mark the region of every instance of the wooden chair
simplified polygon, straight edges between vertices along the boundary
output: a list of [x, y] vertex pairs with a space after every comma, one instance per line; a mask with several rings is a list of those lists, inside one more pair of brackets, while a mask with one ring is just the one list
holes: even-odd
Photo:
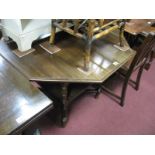
[[[111, 90], [103, 85], [105, 84], [103, 83], [99, 86], [97, 90], [96, 97], [101, 93], [99, 92], [105, 91], [120, 101], [120, 105], [123, 106], [124, 106], [124, 102], [126, 94], [128, 83], [128, 82], [132, 82], [130, 83], [134, 84], [134, 87], [137, 91], [139, 88], [140, 81], [142, 74], [143, 70], [149, 58], [152, 53], [152, 49], [154, 48], [155, 44], [155, 38], [153, 36], [149, 35], [144, 41], [142, 45], [137, 49], [136, 54], [129, 64], [124, 66], [121, 70], [118, 71], [119, 75], [123, 76], [124, 80], [123, 86], [122, 87], [121, 94], [120, 96], [116, 94]], [[134, 71], [135, 71], [138, 70], [137, 76], [135, 81], [130, 79], [131, 76]]]

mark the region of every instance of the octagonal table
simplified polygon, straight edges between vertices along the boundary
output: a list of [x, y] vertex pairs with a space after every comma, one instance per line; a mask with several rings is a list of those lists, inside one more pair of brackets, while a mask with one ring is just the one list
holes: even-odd
[[[103, 38], [94, 42], [92, 46], [91, 57], [91, 70], [88, 72], [84, 72], [79, 69], [83, 64], [83, 54], [84, 54], [83, 50], [84, 42], [75, 38], [71, 36], [64, 38], [59, 36], [60, 39], [56, 42], [56, 46], [61, 49], [58, 53], [50, 54], [43, 49], [38, 45], [35, 46], [36, 51], [24, 57], [20, 58], [13, 54], [12, 51], [6, 44], [2, 43], [0, 45], [1, 46], [0, 53], [6, 59], [17, 69], [29, 79], [29, 80], [34, 81], [46, 83], [51, 86], [50, 88], [51, 93], [51, 97], [55, 97], [59, 102], [61, 106], [61, 123], [64, 124], [68, 121], [68, 108], [69, 103], [73, 100], [74, 96], [78, 96], [92, 84], [99, 83], [103, 82], [121, 67], [126, 63], [135, 55], [135, 51], [129, 48], [125, 52], [115, 47], [115, 46], [119, 41], [119, 31], [114, 31]], [[123, 42], [127, 47], [128, 45], [124, 38]], [[72, 90], [75, 89], [75, 91]]]

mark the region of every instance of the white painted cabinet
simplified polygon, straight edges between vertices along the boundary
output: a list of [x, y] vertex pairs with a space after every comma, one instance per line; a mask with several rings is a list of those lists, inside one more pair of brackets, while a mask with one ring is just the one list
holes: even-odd
[[5, 39], [5, 37], [9, 37], [12, 39], [17, 43], [18, 49], [19, 51], [23, 52], [28, 50], [31, 49], [32, 42], [35, 40], [49, 36], [51, 31], [51, 19], [3, 19], [1, 20], [3, 35]]

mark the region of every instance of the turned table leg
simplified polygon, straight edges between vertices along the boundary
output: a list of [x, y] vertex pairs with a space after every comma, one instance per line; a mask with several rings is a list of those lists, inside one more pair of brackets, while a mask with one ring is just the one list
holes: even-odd
[[67, 122], [68, 120], [68, 83], [64, 83], [62, 86], [62, 101], [61, 116], [61, 123], [63, 127]]

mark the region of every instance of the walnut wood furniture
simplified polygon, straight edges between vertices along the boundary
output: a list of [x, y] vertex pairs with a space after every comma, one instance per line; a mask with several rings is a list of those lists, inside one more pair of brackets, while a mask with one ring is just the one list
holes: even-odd
[[[87, 72], [90, 70], [90, 64], [91, 54], [92, 42], [93, 42], [98, 39], [117, 29], [120, 29], [119, 38], [119, 44], [122, 48], [123, 44], [122, 40], [123, 34], [123, 32], [125, 24], [125, 20], [119, 20], [121, 19], [113, 20], [95, 19], [72, 19], [68, 20], [66, 19], [58, 20], [54, 19], [56, 20], [52, 20], [52, 30], [50, 40], [50, 44], [53, 45], [55, 45], [54, 44], [56, 29], [57, 28], [70, 34], [80, 39], [83, 39], [85, 42], [84, 51], [85, 51], [83, 55], [84, 55], [84, 64], [85, 65], [81, 66], [81, 69]], [[71, 23], [74, 26], [70, 27]]]
[[[133, 57], [136, 52], [131, 49], [129, 47], [127, 51], [122, 51], [114, 47], [114, 43], [115, 44], [119, 43], [119, 31], [115, 31], [108, 34], [104, 38], [94, 41], [92, 45], [92, 50], [90, 73], [82, 72], [76, 66], [83, 66], [83, 47], [85, 47], [85, 43], [82, 39], [77, 40], [74, 36], [69, 35], [64, 38], [58, 40], [55, 44], [57, 47], [61, 49], [58, 53], [50, 54], [43, 49], [37, 45], [34, 47], [36, 51], [24, 57], [20, 58], [13, 54], [11, 49], [6, 46], [0, 49], [0, 54], [8, 61], [18, 70], [27, 77], [30, 81], [36, 81], [40, 83], [47, 83], [50, 87], [51, 91], [50, 95], [52, 99], [58, 100], [60, 107], [60, 111], [61, 117], [60, 115], [61, 124], [65, 124], [68, 119], [68, 112], [69, 104], [75, 96], [77, 96], [86, 90], [94, 84], [101, 83], [109, 77], [116, 71]], [[123, 37], [123, 44], [127, 45], [126, 41]]]
[[[47, 97], [37, 88], [33, 86], [27, 78], [18, 71], [5, 59], [1, 56], [0, 57], [0, 134], [21, 134], [30, 124], [38, 119], [43, 115], [53, 108], [53, 104], [51, 100]], [[0, 42], [1, 49], [3, 48], [1, 43]]]

